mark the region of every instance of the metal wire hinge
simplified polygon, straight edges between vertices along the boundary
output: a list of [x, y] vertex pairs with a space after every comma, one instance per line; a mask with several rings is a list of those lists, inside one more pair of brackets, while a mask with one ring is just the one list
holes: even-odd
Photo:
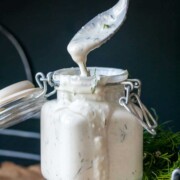
[[[120, 98], [119, 100], [119, 104], [124, 107], [127, 111], [134, 115], [140, 124], [150, 133], [154, 135], [156, 134], [155, 128], [157, 127], [157, 123], [153, 116], [151, 114], [146, 107], [141, 101], [140, 99], [141, 91], [141, 84], [140, 80], [136, 79], [128, 79], [128, 80], [121, 83], [122, 84], [124, 85], [125, 91], [125, 96]], [[135, 108], [134, 104], [135, 104], [141, 109], [142, 115], [142, 116], [138, 113], [136, 108]]]
[[[43, 89], [42, 93], [41, 92], [41, 96], [43, 94], [45, 97], [49, 97], [56, 93], [57, 89], [56, 91], [55, 86], [56, 86], [53, 80], [53, 74], [54, 74], [53, 72], [49, 72], [45, 78], [45, 75], [41, 72], [40, 72], [36, 74], [35, 78], [38, 85], [41, 89]], [[47, 85], [49, 85], [49, 86], [54, 88], [52, 92], [51, 90], [51, 92], [47, 94], [47, 89], [48, 91]]]

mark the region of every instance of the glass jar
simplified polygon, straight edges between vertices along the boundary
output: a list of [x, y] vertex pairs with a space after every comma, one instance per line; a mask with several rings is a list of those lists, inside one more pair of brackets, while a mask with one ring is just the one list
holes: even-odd
[[[155, 130], [157, 123], [147, 109], [140, 100], [141, 84], [139, 80], [135, 79], [128, 79], [128, 72], [123, 70], [110, 68], [88, 68], [90, 76], [86, 77], [79, 76], [80, 73], [78, 68], [71, 68], [69, 69], [64, 69], [50, 73], [45, 77], [43, 73], [37, 73], [36, 78], [39, 88], [35, 88], [32, 83], [25, 81], [17, 83], [1, 90], [0, 93], [1, 98], [0, 105], [0, 129], [5, 128], [18, 123], [38, 114], [42, 106], [41, 117], [41, 162], [42, 172], [45, 178], [49, 180], [123, 180], [137, 180], [142, 179], [143, 127], [152, 134], [156, 134]], [[47, 102], [46, 98], [50, 96], [57, 92], [57, 99]], [[55, 89], [52, 92], [47, 94], [48, 84]]]
[[65, 69], [55, 72], [53, 76], [53, 81], [55, 82], [57, 93], [57, 99], [46, 102], [43, 106], [41, 113], [41, 166], [44, 177], [49, 180], [134, 180], [138, 180], [142, 179], [143, 171], [143, 129], [142, 125], [146, 126], [142, 119], [145, 111], [142, 111], [141, 104], [139, 109], [133, 102], [128, 102], [128, 93], [126, 84], [128, 73], [120, 69], [106, 68], [89, 68], [90, 77], [79, 77], [79, 70], [75, 68], [70, 69]]

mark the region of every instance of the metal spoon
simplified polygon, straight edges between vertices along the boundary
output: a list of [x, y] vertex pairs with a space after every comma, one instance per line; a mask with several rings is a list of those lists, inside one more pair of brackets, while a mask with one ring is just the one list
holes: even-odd
[[81, 73], [86, 71], [86, 66], [87, 56], [89, 52], [99, 47], [114, 35], [115, 33], [120, 27], [124, 21], [126, 17], [129, 1], [130, 0], [119, 0], [118, 3], [108, 10], [98, 15], [90, 21], [83, 27], [79, 30], [77, 34], [73, 37], [68, 46], [68, 50], [71, 55], [73, 60], [79, 65], [81, 72]]

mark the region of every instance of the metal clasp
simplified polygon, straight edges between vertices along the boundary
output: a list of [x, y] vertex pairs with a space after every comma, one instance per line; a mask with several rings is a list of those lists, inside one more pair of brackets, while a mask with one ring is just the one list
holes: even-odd
[[120, 83], [124, 85], [125, 91], [125, 96], [120, 98], [120, 105], [122, 101], [124, 103], [127, 104], [129, 103], [129, 97], [130, 93], [134, 88], [133, 83], [129, 81], [123, 81], [125, 82]]
[[[126, 81], [122, 82], [122, 83], [125, 87], [125, 96], [120, 98], [119, 100], [119, 104], [124, 107], [127, 111], [134, 115], [140, 124], [150, 133], [154, 135], [156, 134], [155, 128], [157, 127], [157, 123], [153, 116], [151, 114], [146, 107], [141, 101], [140, 99], [141, 89], [141, 84], [140, 80], [136, 79], [129, 79]], [[135, 104], [141, 109], [143, 117], [139, 117], [141, 116], [139, 115], [134, 107], [134, 103]]]
[[[57, 90], [55, 88], [55, 84], [53, 80], [53, 74], [54, 74], [53, 72], [49, 72], [45, 78], [45, 75], [41, 72], [40, 72], [36, 74], [35, 78], [37, 83], [41, 90], [42, 89], [43, 89], [42, 93], [39, 95], [44, 95], [45, 97], [49, 97], [56, 93]], [[54, 88], [55, 89], [51, 92], [47, 94], [47, 89], [48, 91], [47, 85], [49, 85], [49, 86]]]

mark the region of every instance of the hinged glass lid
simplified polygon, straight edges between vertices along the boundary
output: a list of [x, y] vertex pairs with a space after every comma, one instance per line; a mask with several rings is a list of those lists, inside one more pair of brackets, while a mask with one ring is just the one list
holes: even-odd
[[40, 111], [40, 109], [45, 101], [44, 92], [43, 90], [39, 88], [35, 88], [33, 84], [30, 82], [33, 79], [31, 70], [28, 59], [25, 52], [24, 53], [24, 48], [22, 48], [22, 46], [13, 34], [7, 29], [3, 26], [1, 24], [1, 31], [0, 31], [10, 42], [14, 47], [17, 52], [24, 67], [25, 72], [26, 76], [29, 81], [24, 81], [17, 83], [16, 83], [5, 88], [0, 90], [0, 129], [9, 127], [10, 126], [18, 123], [22, 121], [30, 118], [33, 116], [37, 115]]
[[2, 128], [6, 128], [10, 126], [18, 123], [22, 121], [30, 118], [37, 115], [40, 111], [40, 110], [46, 99], [45, 99], [44, 95], [43, 90], [39, 88], [35, 88], [33, 84], [28, 81], [23, 81], [18, 83], [17, 83], [0, 90], [0, 129]]

